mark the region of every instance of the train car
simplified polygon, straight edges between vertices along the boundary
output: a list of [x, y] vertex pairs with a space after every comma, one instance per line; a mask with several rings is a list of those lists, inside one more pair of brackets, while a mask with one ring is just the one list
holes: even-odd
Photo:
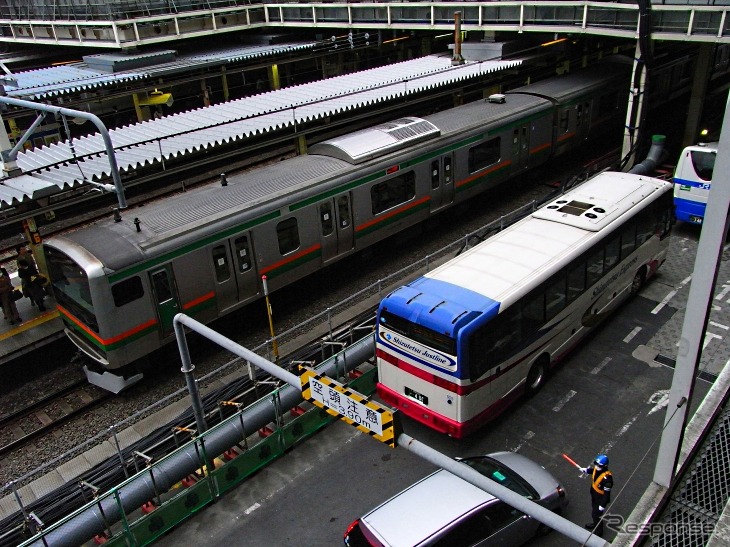
[[677, 219], [686, 222], [698, 225], [703, 223], [708, 198], [718, 149], [718, 142], [713, 142], [686, 147], [682, 152], [676, 167], [673, 179], [674, 187], [674, 198]]
[[135, 363], [174, 338], [171, 319], [181, 311], [206, 324], [262, 296], [262, 276], [267, 276], [269, 290], [276, 290], [490, 188], [581, 145], [592, 135], [603, 135], [610, 124], [620, 127], [626, 102], [629, 67], [621, 62], [609, 64], [554, 78], [421, 118], [407, 117], [313, 145], [308, 154], [227, 178], [224, 184], [204, 187], [126, 212], [119, 223], [111, 218], [46, 241], [44, 249], [54, 292], [68, 337], [93, 361], [84, 368], [90, 381], [115, 393], [141, 379]]
[[377, 391], [382, 400], [410, 417], [438, 431], [457, 438], [467, 436], [500, 414], [523, 393], [535, 393], [544, 383], [548, 370], [631, 294], [635, 294], [665, 261], [673, 219], [670, 182], [633, 174], [604, 172], [431, 272], [387, 295], [379, 306], [376, 331]]

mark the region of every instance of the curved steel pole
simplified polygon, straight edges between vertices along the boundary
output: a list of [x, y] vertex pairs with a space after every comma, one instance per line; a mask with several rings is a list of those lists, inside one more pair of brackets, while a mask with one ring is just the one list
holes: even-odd
[[[124, 210], [127, 206], [124, 191], [110, 135], [108, 130], [102, 121], [95, 115], [88, 112], [81, 111], [37, 103], [30, 101], [3, 96], [0, 99], [0, 104], [7, 104], [26, 108], [39, 111], [48, 112], [59, 115], [79, 118], [91, 121], [98, 129], [104, 142], [109, 160], [114, 186], [91, 183], [109, 191], [114, 191], [117, 195], [119, 208]], [[19, 145], [13, 149], [14, 155], [8, 159], [14, 160], [17, 156]]]

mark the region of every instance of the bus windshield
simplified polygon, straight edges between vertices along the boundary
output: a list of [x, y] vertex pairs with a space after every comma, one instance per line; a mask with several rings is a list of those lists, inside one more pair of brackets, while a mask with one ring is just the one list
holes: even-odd
[[94, 331], [98, 332], [98, 324], [92, 303], [88, 279], [84, 270], [70, 258], [52, 247], [46, 246], [44, 250], [54, 295], [58, 303], [83, 322]]
[[715, 164], [716, 154], [709, 151], [691, 151], [691, 159], [693, 167], [696, 173], [702, 180], [711, 181]]

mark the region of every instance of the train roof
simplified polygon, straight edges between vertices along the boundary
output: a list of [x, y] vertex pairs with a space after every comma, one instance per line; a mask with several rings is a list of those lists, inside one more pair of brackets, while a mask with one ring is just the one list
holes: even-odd
[[527, 86], [511, 90], [506, 93], [508, 100], [510, 95], [527, 93], [533, 95], [548, 97], [560, 103], [566, 103], [596, 89], [606, 85], [608, 79], [624, 80], [628, 77], [631, 67], [621, 59], [563, 74], [561, 76], [535, 82]]
[[[154, 255], [189, 241], [180, 239], [185, 232], [195, 231], [195, 240], [227, 228], [227, 223], [234, 225], [246, 220], [246, 212], [253, 219], [262, 213], [256, 206], [269, 201], [274, 211], [296, 188], [306, 188], [335, 174], [348, 172], [351, 168], [345, 161], [325, 156], [300, 156], [227, 178], [227, 185], [208, 185], [122, 212], [122, 220], [104, 219], [58, 238], [80, 245], [100, 260], [106, 268], [116, 271], [137, 263], [148, 255]], [[139, 219], [139, 232], [135, 222]]]
[[514, 296], [516, 287], [538, 285], [548, 274], [550, 267], [572, 252], [582, 252], [588, 248], [597, 231], [608, 226], [633, 206], [655, 194], [661, 188], [672, 187], [665, 181], [635, 174], [609, 172], [600, 174], [484, 242], [387, 296], [400, 301], [414, 314], [418, 314], [418, 308], [435, 309], [434, 303], [442, 302], [453, 316], [445, 319], [445, 324], [455, 324], [459, 318], [468, 316], [474, 312], [489, 312], [497, 303], [506, 301]]

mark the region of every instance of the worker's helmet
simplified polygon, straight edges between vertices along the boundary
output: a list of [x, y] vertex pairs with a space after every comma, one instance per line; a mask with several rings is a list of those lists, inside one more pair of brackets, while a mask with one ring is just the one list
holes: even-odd
[[607, 456], [604, 454], [599, 454], [595, 459], [593, 464], [600, 467], [604, 467], [608, 466], [609, 461]]

